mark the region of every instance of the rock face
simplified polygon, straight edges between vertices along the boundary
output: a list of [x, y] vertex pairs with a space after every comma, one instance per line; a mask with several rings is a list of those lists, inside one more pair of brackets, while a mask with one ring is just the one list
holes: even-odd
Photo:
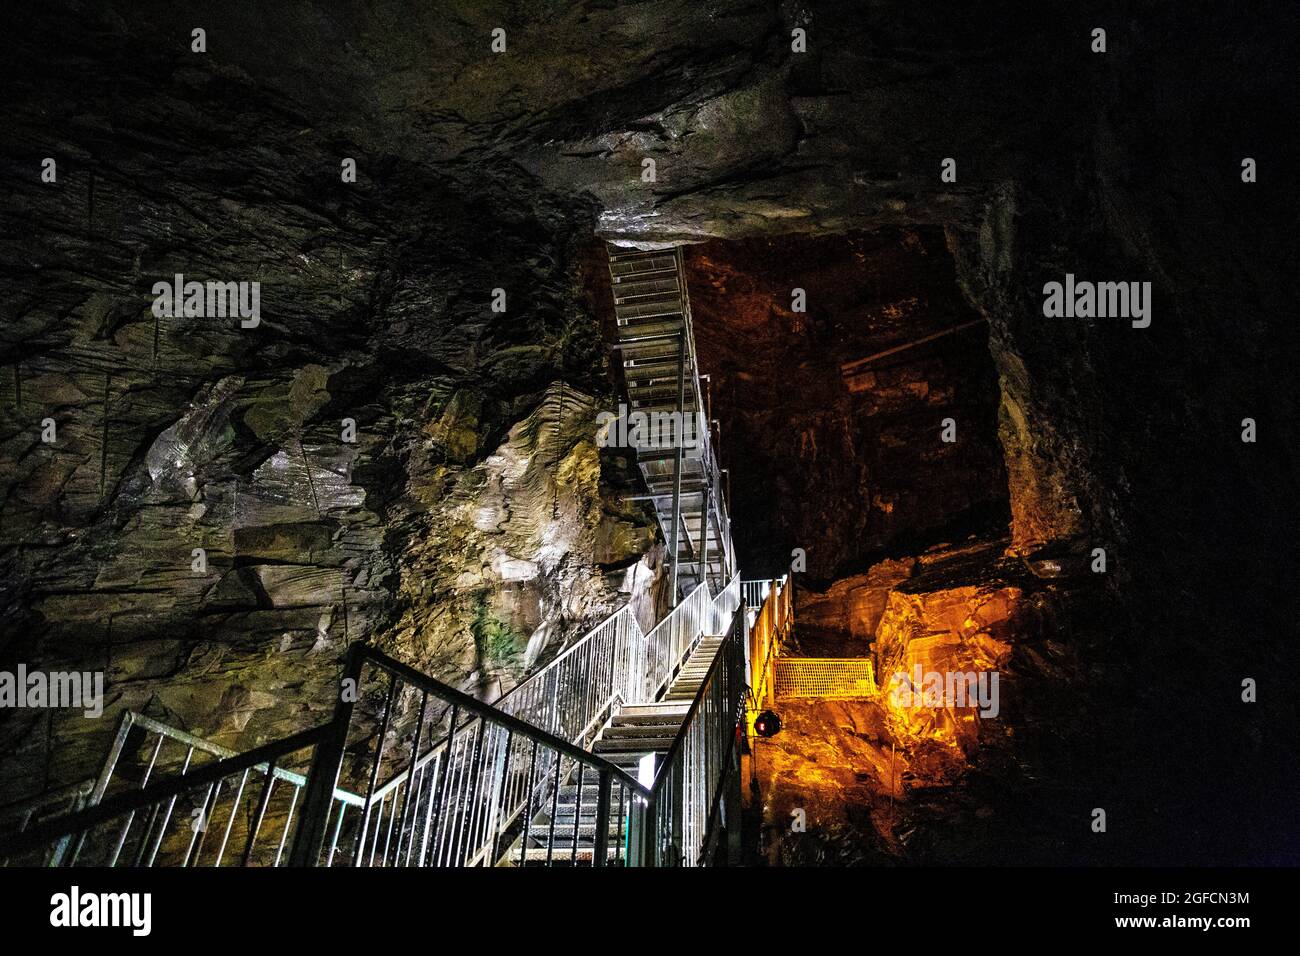
[[[721, 444], [728, 459], [738, 550], [750, 575], [780, 575], [791, 566], [793, 549], [803, 549], [808, 575], [824, 580], [865, 568], [873, 559], [959, 527], [1005, 528], [1007, 482], [996, 434], [997, 390], [983, 323], [961, 298], [947, 248], [937, 231], [885, 229], [871, 234], [704, 243], [687, 254], [700, 364], [709, 377], [713, 417], [724, 423]], [[963, 325], [963, 330], [915, 345], [919, 341]]]
[[[662, 598], [655, 527], [646, 512], [620, 503], [635, 478], [632, 464], [595, 448], [595, 412], [614, 398], [596, 322], [578, 295], [572, 250], [590, 237], [574, 204], [516, 205], [529, 188], [517, 172], [512, 193], [489, 175], [471, 186], [450, 173], [348, 139], [336, 124], [313, 125], [262, 77], [150, 41], [132, 17], [83, 49], [85, 21], [54, 19], [18, 30], [12, 63], [26, 104], [6, 137], [3, 166], [14, 191], [2, 203], [0, 374], [0, 601], [3, 665], [105, 671], [105, 716], [87, 721], [74, 711], [6, 711], [0, 720], [1, 802], [84, 777], [98, 768], [118, 710], [134, 708], [238, 750], [322, 722], [332, 709], [340, 656], [351, 641], [366, 640], [471, 692], [492, 698], [629, 598], [650, 623]], [[153, 285], [179, 273], [196, 280], [260, 281], [261, 324], [245, 329], [237, 319], [153, 315]], [[94, 58], [102, 85], [88, 86], [50, 51]], [[57, 182], [29, 175], [32, 157], [57, 156]], [[342, 156], [358, 158], [358, 182], [340, 182]], [[506, 289], [506, 311], [492, 312], [493, 288]], [[43, 420], [53, 419], [53, 441], [42, 442]]]
[[969, 585], [911, 594], [901, 591], [892, 592], [878, 628], [875, 659], [882, 700], [899, 729], [897, 736], [916, 743], [927, 737], [951, 744], [965, 752], [973, 751], [989, 724], [1001, 716], [1001, 694], [1008, 690], [1004, 668], [1011, 660], [1012, 642], [1019, 631], [1012, 617], [1023, 592], [1015, 586]]
[[824, 865], [845, 866], [887, 863], [898, 860], [900, 847], [890, 832], [898, 817], [897, 799], [903, 796], [902, 783], [908, 760], [892, 746], [883, 711], [875, 701], [788, 701], [781, 705], [783, 731], [776, 737], [756, 742], [752, 764], [760, 798], [752, 805], [754, 837], [752, 863], [774, 866]]
[[910, 576], [917, 562], [914, 558], [894, 561], [888, 560], [873, 566], [866, 573], [842, 578], [823, 591], [796, 589], [794, 614], [798, 624], [791, 653], [804, 656], [863, 657], [870, 655], [872, 643], [895, 586]]
[[[633, 599], [647, 628], [657, 621], [656, 593], [664, 590], [654, 529], [636, 512], [619, 513], [616, 494], [602, 482], [602, 461], [596, 441], [598, 405], [591, 397], [562, 385], [548, 389], [541, 404], [512, 428], [501, 445], [467, 469], [432, 468], [433, 481], [420, 490], [424, 511], [411, 517], [417, 529], [399, 556], [401, 585], [396, 596], [402, 612], [390, 630], [380, 636], [381, 645], [432, 675], [456, 684], [467, 682], [490, 700], [513, 687], [529, 667], [554, 656], [566, 638], [587, 630], [620, 604]], [[432, 427], [435, 444], [448, 433], [444, 418]]]

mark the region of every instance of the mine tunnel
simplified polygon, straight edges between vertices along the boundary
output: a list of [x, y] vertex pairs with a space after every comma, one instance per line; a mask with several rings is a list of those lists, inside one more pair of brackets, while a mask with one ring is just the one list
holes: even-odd
[[[1297, 492], [1294, 241], [1295, 92], [1275, 80], [1296, 26], [1203, 6], [1179, 23], [1152, 3], [1061, 11], [1033, 2], [752, 4], [738, 0], [523, 5], [303, 2], [284, 9], [217, 1], [198, 12], [153, 0], [23, 8], [5, 30], [0, 293], [0, 858], [16, 865], [496, 866], [1294, 864], [1299, 858], [1294, 527]], [[629, 435], [634, 414], [671, 422], [666, 446]]]

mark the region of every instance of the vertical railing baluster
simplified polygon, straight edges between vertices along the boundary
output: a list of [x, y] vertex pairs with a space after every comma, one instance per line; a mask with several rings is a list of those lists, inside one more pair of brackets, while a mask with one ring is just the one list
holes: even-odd
[[333, 860], [337, 849], [345, 814], [348, 805], [344, 800], [339, 801], [339, 810], [326, 858], [326, 868], [332, 867]]
[[197, 827], [191, 822], [192, 834], [190, 846], [181, 867], [187, 867], [197, 863], [208, 828], [210, 818], [214, 815], [223, 781], [219, 780], [208, 786]]
[[[292, 791], [290, 805], [280, 839], [274, 863], [273, 868], [279, 867], [281, 859], [293, 821], [294, 814], [302, 786], [295, 785]], [[292, 849], [290, 858], [292, 863]]]
[[552, 804], [549, 826], [546, 862], [546, 866], [550, 866], [552, 862], [554, 839], [555, 823], [557, 812], [560, 787], [562, 756], [557, 751], [555, 763], [555, 777], [553, 785]]
[[[128, 814], [108, 864], [110, 868], [115, 867], [124, 845], [136, 814], [136, 810], [131, 810]], [[147, 786], [164, 739], [164, 735], [159, 733], [149, 761], [141, 780], [140, 789], [144, 790]], [[149, 834], [147, 828], [141, 837], [141, 847], [146, 843]], [[152, 825], [152, 816], [149, 824]]]
[[520, 867], [526, 866], [526, 858], [527, 844], [531, 834], [532, 812], [532, 801], [534, 789], [536, 764], [539, 742], [535, 737], [532, 743], [528, 777], [527, 792], [524, 803], [522, 831], [520, 842]]
[[420, 806], [424, 799], [425, 779], [427, 772], [427, 763], [417, 766], [414, 777], [407, 785], [407, 797], [410, 808], [409, 825], [404, 822], [403, 829], [403, 843], [399, 843], [397, 854], [400, 864], [395, 858], [395, 865], [409, 867], [416, 835], [419, 829]]
[[[460, 819], [463, 814], [463, 791], [468, 762], [466, 755], [467, 749], [472, 743], [474, 731], [461, 734], [455, 763], [449, 783], [440, 851], [441, 865], [451, 865], [456, 838], [459, 833]], [[477, 726], [474, 717], [465, 726], [466, 732], [471, 725]]]
[[[404, 801], [399, 830], [399, 853], [405, 831], [409, 812], [411, 808], [415, 774], [420, 752], [420, 743], [426, 714], [428, 699], [428, 690], [422, 690], [419, 711], [411, 755], [411, 759], [408, 767]], [[395, 858], [394, 864], [398, 863]]]
[[580, 825], [582, 817], [582, 797], [585, 767], [585, 763], [578, 761], [577, 789], [575, 800], [575, 806], [573, 830], [572, 836], [570, 866], [576, 866], [578, 847], [580, 836]]
[[[162, 824], [159, 828], [151, 850], [149, 854], [148, 861], [145, 865], [149, 867], [153, 867], [172, 815], [178, 795], [173, 795], [168, 801]], [[188, 749], [182, 768], [180, 776], [185, 776], [189, 768], [195, 748], [191, 745]]]
[[[471, 842], [475, 808], [474, 804], [479, 790], [484, 739], [487, 729], [486, 721], [478, 717], [477, 727], [467, 773], [465, 777], [465, 786], [468, 790], [468, 798], [464, 805], [458, 830], [453, 858], [457, 867], [463, 866], [472, 849]], [[465, 845], [462, 852], [462, 840]]]
[[490, 845], [487, 851], [488, 857], [485, 861], [485, 866], [493, 866], [498, 862], [499, 844], [505, 825], [501, 806], [503, 798], [509, 800], [508, 784], [511, 771], [511, 751], [515, 739], [513, 731], [507, 730], [505, 734], [503, 751], [494, 771], [493, 788], [485, 838], [490, 837]]
[[245, 769], [241, 776], [239, 785], [231, 808], [230, 813], [213, 866], [219, 868], [222, 860], [237, 813], [246, 783], [249, 771]]
[[373, 832], [370, 851], [367, 862], [367, 867], [373, 868], [376, 854], [377, 854], [380, 835], [383, 825], [386, 809], [388, 805], [388, 794], [380, 796]]
[[605, 867], [608, 848], [608, 835], [610, 820], [611, 794], [610, 790], [612, 779], [611, 773], [606, 767], [599, 771], [599, 786], [594, 839], [593, 858], [593, 867]]
[[441, 768], [445, 762], [446, 750], [445, 746], [436, 753], [429, 769], [428, 778], [424, 827], [421, 836], [420, 852], [417, 861], [417, 866], [424, 867], [429, 844], [431, 827], [437, 826], [433, 814], [436, 798], [436, 790], [440, 775]]
[[361, 823], [358, 829], [358, 837], [354, 844], [353, 867], [359, 866], [361, 851], [369, 824], [371, 805], [381, 763], [396, 693], [397, 679], [396, 674], [389, 674], [389, 683], [372, 765], [362, 811]]
[[453, 761], [456, 727], [459, 714], [459, 707], [453, 705], [446, 746], [443, 750], [443, 763], [438, 776], [435, 800], [434, 836], [432, 849], [434, 865], [437, 866], [441, 832], [445, 830], [445, 803], [447, 796], [448, 774]]
[[270, 798], [275, 778], [276, 763], [273, 759], [268, 764], [265, 781], [259, 799], [241, 858], [241, 867], [249, 867], [252, 853], [256, 838], [262, 824]]

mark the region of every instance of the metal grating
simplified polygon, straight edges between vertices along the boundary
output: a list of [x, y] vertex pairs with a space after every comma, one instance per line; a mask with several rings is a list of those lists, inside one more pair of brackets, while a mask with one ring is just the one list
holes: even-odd
[[838, 699], [876, 696], [879, 691], [874, 679], [873, 661], [868, 658], [806, 658], [788, 657], [775, 660], [774, 679], [776, 698], [793, 697]]

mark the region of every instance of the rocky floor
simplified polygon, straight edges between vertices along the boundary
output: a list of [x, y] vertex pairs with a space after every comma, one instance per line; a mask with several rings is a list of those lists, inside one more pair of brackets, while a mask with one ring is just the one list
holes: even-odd
[[1089, 847], [1084, 831], [1064, 837], [1077, 823], [1073, 795], [1059, 785], [1045, 785], [999, 754], [985, 755], [973, 764], [949, 747], [929, 743], [909, 750], [890, 734], [887, 710], [877, 701], [790, 701], [778, 704], [783, 726], [777, 737], [757, 741], [747, 764], [746, 845], [751, 866], [822, 866], [1024, 864], [1055, 865], [1104, 859], [1104, 851]]
[[[1071, 802], [1060, 800], [1061, 788], [1081, 782], [1033, 746], [1035, 724], [1063, 721], [1080, 671], [1036, 608], [1051, 607], [1070, 587], [1065, 581], [1042, 582], [1020, 559], [1004, 557], [1006, 540], [973, 539], [934, 547], [912, 558], [884, 561], [821, 592], [806, 592], [796, 605], [796, 631], [785, 647], [786, 656], [869, 656], [875, 663], [881, 695], [870, 699], [836, 700], [788, 699], [775, 702], [784, 727], [776, 737], [757, 741], [749, 767], [757, 787], [751, 787], [750, 824], [755, 857], [770, 865], [1060, 862], [1087, 858], [1087, 844], [1065, 847], [1062, 835], [1070, 832]], [[998, 673], [998, 713], [985, 715], [949, 702], [913, 706], [894, 694], [894, 675], [911, 676], [916, 666], [927, 672]]]

